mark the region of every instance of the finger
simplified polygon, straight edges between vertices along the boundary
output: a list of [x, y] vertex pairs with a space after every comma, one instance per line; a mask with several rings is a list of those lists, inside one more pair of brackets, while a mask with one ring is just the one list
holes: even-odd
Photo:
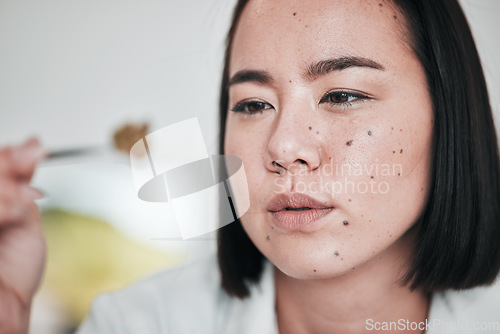
[[9, 174], [11, 163], [11, 154], [10, 152], [12, 148], [10, 147], [4, 147], [0, 149], [0, 176]]
[[28, 207], [22, 203], [5, 197], [1, 198], [0, 196], [0, 228], [5, 226], [11, 224], [18, 222], [22, 222], [28, 215]]
[[0, 195], [6, 196], [10, 197], [19, 201], [32, 201], [40, 199], [44, 197], [44, 194], [39, 190], [29, 185], [27, 182], [19, 181], [13, 178], [9, 178], [0, 176]]
[[12, 153], [13, 171], [14, 175], [23, 180], [28, 181], [32, 178], [33, 173], [37, 164], [42, 158], [45, 154], [46, 155], [38, 139], [36, 138], [32, 138], [27, 141], [17, 150], [13, 150]]
[[7, 147], [0, 151], [0, 173], [11, 176], [21, 180], [28, 181], [30, 180], [32, 176], [37, 163], [41, 160], [45, 153], [37, 138], [32, 138], [21, 145], [17, 147]]
[[14, 179], [3, 176], [0, 176], [0, 195], [4, 197], [18, 198], [20, 201], [20, 189], [21, 183]]
[[10, 180], [4, 180], [0, 180], [0, 226], [4, 226], [11, 223], [19, 223], [26, 220], [31, 215], [31, 211], [36, 210], [39, 210], [33, 200], [40, 198], [41, 194], [40, 192], [26, 184], [18, 185]]

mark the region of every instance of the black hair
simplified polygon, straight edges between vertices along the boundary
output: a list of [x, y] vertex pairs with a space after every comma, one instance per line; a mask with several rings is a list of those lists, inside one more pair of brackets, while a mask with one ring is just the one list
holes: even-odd
[[[424, 68], [434, 111], [431, 176], [427, 204], [414, 226], [417, 231], [416, 245], [410, 268], [403, 279], [403, 284], [409, 285], [412, 290], [419, 290], [429, 293], [440, 290], [453, 289], [465, 289], [493, 283], [500, 269], [500, 161], [496, 134], [484, 76], [478, 53], [466, 18], [457, 0], [391, 0], [396, 8], [403, 14], [409, 43]], [[264, 257], [251, 241], [238, 220], [218, 230], [218, 257], [223, 289], [230, 295], [242, 298], [249, 296], [249, 285], [258, 282], [262, 272]], [[236, 5], [227, 39], [220, 95], [220, 153], [224, 153], [224, 135], [228, 105], [228, 88], [230, 53], [237, 24], [248, 0], [240, 0]]]

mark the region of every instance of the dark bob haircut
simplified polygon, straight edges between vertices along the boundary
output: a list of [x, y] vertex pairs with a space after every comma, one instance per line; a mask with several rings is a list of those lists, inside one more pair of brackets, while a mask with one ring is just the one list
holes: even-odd
[[[465, 289], [492, 283], [497, 277], [500, 267], [500, 166], [497, 139], [483, 71], [471, 32], [463, 12], [457, 0], [391, 0], [405, 17], [408, 42], [424, 68], [434, 111], [431, 176], [429, 193], [426, 206], [414, 226], [417, 231], [416, 249], [410, 268], [402, 282], [413, 290], [419, 290], [429, 293], [440, 290], [453, 289]], [[249, 285], [259, 281], [262, 272], [264, 257], [254, 245], [244, 231], [239, 220], [218, 230], [218, 257], [223, 289], [230, 295], [243, 298], [249, 295]], [[230, 52], [237, 24], [248, 0], [240, 0], [236, 5], [226, 43], [225, 59], [220, 94], [220, 151], [223, 155], [224, 132], [228, 107], [228, 83]]]

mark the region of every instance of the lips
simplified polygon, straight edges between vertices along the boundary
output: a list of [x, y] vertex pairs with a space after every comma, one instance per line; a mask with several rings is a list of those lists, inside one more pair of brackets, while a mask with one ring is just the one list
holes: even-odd
[[299, 193], [292, 193], [288, 194], [280, 194], [273, 198], [269, 203], [267, 209], [273, 217], [273, 223], [284, 230], [294, 231], [304, 229], [314, 224], [318, 220], [332, 211], [334, 207], [326, 203], [323, 203], [307, 195]]

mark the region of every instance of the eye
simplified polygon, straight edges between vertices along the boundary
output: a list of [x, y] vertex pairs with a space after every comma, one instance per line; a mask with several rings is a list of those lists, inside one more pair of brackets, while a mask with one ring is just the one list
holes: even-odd
[[263, 112], [264, 110], [271, 109], [274, 107], [268, 103], [265, 102], [260, 100], [245, 100], [238, 103], [233, 107], [232, 106], [231, 111], [236, 112], [240, 112], [250, 114], [254, 114]]
[[327, 93], [321, 100], [320, 103], [327, 103], [335, 107], [352, 107], [354, 103], [364, 102], [362, 101], [369, 99], [369, 97], [365, 95], [358, 92], [348, 91], [335, 91]]

